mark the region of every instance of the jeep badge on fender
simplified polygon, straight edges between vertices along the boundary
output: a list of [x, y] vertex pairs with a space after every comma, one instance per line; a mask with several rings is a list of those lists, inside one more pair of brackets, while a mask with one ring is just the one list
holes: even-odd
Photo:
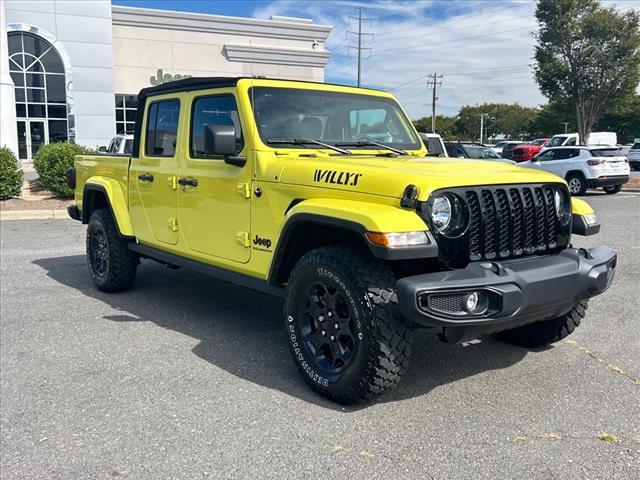
[[[407, 370], [412, 349], [428, 348], [412, 341], [412, 332], [426, 326], [448, 344], [458, 344], [487, 333], [525, 348], [539, 348], [564, 339], [584, 320], [588, 300], [605, 292], [615, 279], [616, 252], [604, 245], [580, 249], [572, 247], [572, 235], [593, 235], [600, 227], [589, 204], [570, 196], [565, 179], [546, 172], [505, 164], [430, 157], [415, 128], [391, 94], [371, 89], [260, 78], [185, 78], [140, 91], [132, 157], [80, 154], [66, 176], [77, 203], [67, 208], [71, 217], [88, 224], [86, 242], [89, 272], [97, 288], [108, 293], [125, 290], [132, 286], [141, 257], [197, 270], [284, 299], [283, 322], [292, 360], [311, 389], [339, 403], [355, 403], [371, 399], [397, 385]], [[161, 135], [155, 132], [161, 111], [164, 119]], [[225, 168], [203, 168], [214, 160]]]

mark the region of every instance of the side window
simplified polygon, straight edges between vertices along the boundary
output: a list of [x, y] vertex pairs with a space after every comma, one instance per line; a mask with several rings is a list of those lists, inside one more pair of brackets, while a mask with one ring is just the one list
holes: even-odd
[[148, 112], [146, 130], [146, 137], [145, 154], [148, 156], [154, 156], [171, 157], [175, 155], [180, 105], [179, 100], [167, 100], [152, 103], [149, 107]]
[[192, 113], [190, 143], [190, 154], [192, 158], [205, 158], [204, 143], [204, 133], [207, 125], [227, 125], [234, 126], [236, 135], [236, 151], [239, 152], [244, 147], [242, 132], [237, 105], [235, 99], [232, 95], [216, 95], [218, 96], [203, 97], [195, 99], [193, 106]]
[[566, 145], [571, 146], [577, 145], [576, 144], [576, 139], [574, 136], [567, 141]]
[[555, 150], [549, 150], [540, 154], [538, 158], [543, 161], [548, 161], [553, 160], [556, 152]]
[[560, 150], [556, 150], [556, 153], [555, 160], [567, 160], [567, 159], [572, 157], [573, 155], [573, 150], [572, 150], [568, 148], [561, 148]]

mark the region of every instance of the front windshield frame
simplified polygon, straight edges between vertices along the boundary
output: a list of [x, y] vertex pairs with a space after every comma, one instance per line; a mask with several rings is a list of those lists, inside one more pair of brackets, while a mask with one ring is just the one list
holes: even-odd
[[[318, 145], [311, 144], [305, 145], [281, 142], [290, 139], [305, 140], [313, 140], [351, 150], [384, 150], [384, 148], [374, 145], [366, 145], [367, 141], [377, 142], [397, 149], [408, 150], [422, 150], [424, 146], [411, 121], [396, 100], [387, 96], [318, 89], [255, 85], [248, 88], [248, 93], [254, 122], [260, 139], [265, 146], [273, 148], [310, 149], [319, 149]], [[260, 125], [259, 112], [255, 110], [258, 102], [257, 94], [265, 91], [288, 91], [294, 93], [300, 93], [334, 96], [343, 100], [349, 98], [355, 98], [371, 104], [378, 103], [381, 109], [387, 109], [384, 122], [399, 122], [395, 127], [401, 129], [400, 134], [406, 135], [406, 142], [389, 141], [385, 138], [379, 138], [364, 134], [359, 134], [357, 138], [353, 136], [349, 138], [323, 138], [326, 123], [322, 126], [323, 133], [319, 137], [300, 135], [292, 129], [290, 134], [287, 130], [286, 135], [272, 135]], [[306, 118], [317, 118], [321, 115], [309, 111], [310, 115], [298, 114], [303, 116], [300, 122]], [[386, 120], [391, 111], [394, 117]], [[348, 109], [343, 112], [348, 114]], [[339, 109], [331, 109], [332, 112]], [[352, 114], [357, 110], [351, 110]]]

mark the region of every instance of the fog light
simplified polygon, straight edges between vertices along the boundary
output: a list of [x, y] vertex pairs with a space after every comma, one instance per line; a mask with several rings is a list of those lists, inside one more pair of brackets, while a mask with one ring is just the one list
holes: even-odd
[[486, 293], [482, 291], [474, 291], [467, 294], [464, 299], [464, 305], [467, 312], [471, 314], [482, 314], [487, 310], [488, 306], [488, 297]]

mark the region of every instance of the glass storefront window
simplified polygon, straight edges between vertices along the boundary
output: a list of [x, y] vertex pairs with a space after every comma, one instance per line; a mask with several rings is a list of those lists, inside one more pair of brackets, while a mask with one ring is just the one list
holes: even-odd
[[118, 133], [133, 132], [135, 127], [135, 120], [137, 108], [137, 95], [117, 94], [115, 96], [116, 120], [116, 132]]
[[19, 156], [21, 160], [31, 160], [40, 147], [47, 143], [64, 141], [68, 140], [68, 126], [66, 96], [66, 84], [64, 66], [58, 53], [49, 42], [38, 36], [28, 32], [12, 31], [8, 35], [9, 71], [15, 86], [16, 110], [18, 128]]

